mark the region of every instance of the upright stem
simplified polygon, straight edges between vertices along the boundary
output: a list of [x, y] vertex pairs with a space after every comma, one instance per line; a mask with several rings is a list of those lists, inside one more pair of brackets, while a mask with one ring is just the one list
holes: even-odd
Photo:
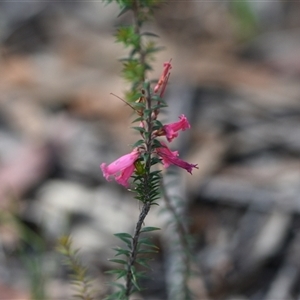
[[[141, 181], [142, 186], [143, 185], [142, 191], [142, 195], [143, 206], [137, 223], [132, 241], [132, 247], [127, 268], [126, 285], [126, 294], [127, 298], [131, 293], [133, 284], [132, 282], [133, 278], [132, 269], [136, 259], [138, 251], [138, 242], [142, 226], [147, 215], [150, 210], [151, 204], [151, 195], [150, 197], [151, 188], [150, 184], [151, 178], [151, 164], [153, 143], [153, 139], [152, 135], [153, 129], [153, 119], [152, 114], [153, 113], [149, 113], [145, 121], [146, 125], [146, 130], [147, 134], [144, 135], [145, 151], [146, 155], [145, 168], [145, 173]], [[149, 85], [145, 93], [145, 101], [146, 111], [151, 112], [152, 107], [151, 98], [150, 88]]]
[[151, 202], [145, 202], [143, 205], [141, 212], [139, 216], [138, 222], [137, 222], [134, 234], [132, 241], [132, 248], [128, 264], [126, 282], [126, 296], [129, 297], [132, 291], [133, 282], [132, 281], [133, 279], [132, 268], [134, 265], [137, 256], [138, 250], [138, 242], [143, 223], [149, 211], [151, 206]]
[[[139, 0], [134, 0], [132, 5], [134, 28], [134, 33], [140, 37], [138, 48], [136, 49], [140, 56], [139, 58], [141, 67], [142, 66], [145, 67], [145, 53], [143, 50], [141, 40], [141, 34], [140, 32], [141, 22], [139, 14], [140, 12], [140, 4]], [[145, 73], [145, 68], [141, 79], [141, 83], [145, 82], [146, 78]]]
[[[130, 254], [127, 265], [126, 286], [126, 290], [125, 295], [128, 299], [133, 290], [134, 277], [133, 270], [136, 260], [138, 254], [139, 240], [142, 228], [146, 217], [150, 210], [152, 204], [151, 199], [151, 166], [153, 147], [153, 139], [152, 135], [153, 129], [153, 118], [151, 113], [149, 113], [144, 121], [147, 134], [144, 135], [145, 155], [146, 158], [145, 163], [145, 173], [141, 179], [140, 184], [143, 188], [139, 191], [143, 204], [135, 229], [132, 239]], [[139, 44], [136, 49], [136, 51], [139, 55], [139, 63], [143, 70], [142, 76], [138, 85], [141, 90], [142, 86], [146, 79], [146, 54], [143, 49], [140, 30], [142, 21], [141, 16], [140, 0], [133, 0], [132, 7], [134, 23], [134, 33], [140, 37]], [[149, 112], [152, 108], [150, 88], [149, 86], [145, 92], [145, 109]]]
[[[132, 268], [134, 265], [138, 252], [138, 242], [143, 224], [146, 217], [151, 207], [151, 198], [150, 194], [151, 190], [150, 184], [151, 178], [150, 174], [151, 170], [152, 147], [153, 141], [152, 135], [153, 129], [153, 123], [152, 114], [150, 113], [145, 121], [147, 128], [147, 135], [145, 135], [146, 158], [145, 167], [145, 173], [141, 182], [143, 186], [143, 195], [143, 206], [138, 219], [132, 241], [131, 247], [131, 251], [127, 268], [126, 285], [126, 296], [129, 297], [132, 291], [133, 281], [133, 277]], [[150, 88], [147, 89], [145, 98], [146, 100], [146, 109], [151, 110], [151, 101]]]

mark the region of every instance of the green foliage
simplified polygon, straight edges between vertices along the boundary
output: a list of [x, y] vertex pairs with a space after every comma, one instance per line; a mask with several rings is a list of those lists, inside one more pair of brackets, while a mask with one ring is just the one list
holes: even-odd
[[[109, 284], [119, 290], [105, 297], [104, 300], [120, 300], [129, 299], [126, 296], [126, 291], [125, 286], [119, 283], [113, 282]], [[119, 270], [114, 270], [117, 271]]]
[[132, 82], [133, 86], [135, 87], [137, 83], [139, 83], [143, 80], [144, 80], [147, 67], [146, 65], [141, 65], [139, 61], [137, 59], [133, 59], [129, 58], [123, 60], [123, 68], [122, 73], [124, 78], [130, 82]]
[[76, 289], [77, 293], [73, 295], [73, 296], [82, 300], [93, 300], [90, 290], [91, 286], [91, 282], [87, 277], [87, 268], [83, 266], [78, 257], [79, 249], [73, 249], [72, 244], [72, 239], [68, 236], [64, 236], [59, 239], [57, 251], [61, 253], [64, 257], [64, 264], [73, 272], [71, 275], [72, 283]]
[[154, 33], [148, 32], [143, 33], [140, 31], [144, 23], [152, 17], [153, 11], [162, 0], [105, 0], [106, 3], [116, 2], [119, 6], [121, 10], [119, 16], [131, 11], [134, 17], [134, 21], [132, 25], [128, 26], [119, 26], [115, 35], [116, 41], [122, 44], [125, 48], [129, 48], [129, 55], [121, 60], [123, 64], [122, 75], [127, 81], [131, 83], [131, 88], [125, 94], [127, 101], [132, 102], [137, 100], [139, 92], [146, 77], [146, 73], [151, 70], [151, 63], [153, 60], [154, 54], [163, 48], [157, 46], [155, 41], [150, 39], [158, 37]]
[[123, 43], [125, 47], [127, 47], [131, 46], [135, 48], [138, 48], [140, 45], [140, 39], [141, 39], [140, 35], [136, 34], [133, 26], [129, 26], [125, 27], [119, 27], [115, 36], [116, 36], [116, 41], [119, 42]]
[[135, 165], [136, 171], [135, 170], [136, 174], [137, 174], [141, 176], [143, 176], [146, 172], [144, 164], [141, 163], [141, 161], [136, 161]]
[[135, 292], [142, 290], [139, 284], [139, 280], [144, 277], [144, 272], [136, 269], [135, 264], [136, 264], [143, 268], [150, 269], [149, 261], [152, 259], [152, 255], [158, 252], [158, 247], [152, 243], [149, 238], [139, 236], [142, 234], [159, 230], [157, 227], [148, 227], [138, 228], [137, 224], [138, 235], [135, 233], [134, 237], [127, 233], [118, 233], [114, 235], [125, 243], [128, 249], [124, 249], [120, 247], [114, 248], [115, 252], [115, 257], [121, 256], [122, 258], [109, 259], [112, 262], [122, 266], [120, 268], [108, 271], [107, 274], [114, 275], [116, 280], [122, 279], [127, 282], [125, 286], [117, 282], [113, 282], [112, 285], [119, 290], [106, 297], [105, 300], [114, 299], [128, 299], [128, 296]]
[[156, 227], [143, 227], [141, 230], [141, 232], [147, 232], [160, 230], [160, 228]]
[[126, 233], [116, 233], [118, 234], [113, 234], [117, 237], [124, 242], [125, 242], [128, 248], [131, 249], [132, 237], [130, 234]]
[[[114, 235], [125, 243], [129, 250], [121, 248], [114, 248], [115, 252], [116, 252], [115, 257], [122, 256], [125, 258], [123, 259], [116, 258], [108, 260], [118, 264], [124, 267], [118, 269], [112, 270], [107, 272], [108, 274], [115, 275], [116, 280], [122, 279], [127, 280], [127, 284], [126, 288], [121, 284], [114, 282], [113, 285], [120, 290], [105, 298], [108, 299], [126, 299], [132, 293], [137, 290], [141, 290], [138, 281], [143, 277], [144, 273], [136, 270], [135, 266], [132, 263], [134, 258], [134, 262], [144, 267], [150, 268], [147, 262], [150, 259], [146, 257], [136, 257], [146, 253], [150, 253], [150, 250], [146, 251], [143, 246], [146, 245], [146, 240], [139, 240], [136, 244], [134, 241], [134, 237], [127, 233], [118, 233]], [[151, 231], [158, 230], [158, 228], [152, 227], [144, 227], [145, 231]], [[147, 245], [155, 247], [147, 239]], [[128, 286], [128, 278], [130, 278], [129, 282], [133, 285]], [[143, 232], [140, 229], [139, 233]], [[120, 297], [118, 298], [112, 298], [114, 297]]]

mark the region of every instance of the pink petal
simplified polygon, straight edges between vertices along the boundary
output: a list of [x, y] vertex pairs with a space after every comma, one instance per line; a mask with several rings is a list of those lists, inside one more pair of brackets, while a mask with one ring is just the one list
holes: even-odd
[[107, 166], [106, 166], [105, 162], [104, 164], [101, 164], [101, 168], [107, 175], [111, 175], [126, 168], [134, 163], [137, 159], [139, 155], [139, 153], [137, 150], [133, 150], [132, 152], [121, 157], [113, 162]]
[[115, 178], [118, 183], [128, 188], [129, 184], [129, 182], [128, 181], [134, 171], [135, 167], [134, 165], [130, 165], [130, 166], [123, 170], [120, 175]]
[[170, 74], [170, 69], [172, 68], [171, 61], [170, 61], [163, 64], [164, 67], [163, 72], [158, 82], [154, 88], [154, 93], [157, 93], [162, 86], [162, 90], [160, 94], [162, 96], [163, 93], [166, 87], [167, 82]]
[[157, 148], [157, 152], [158, 154], [162, 159], [162, 161], [165, 167], [166, 168], [172, 164], [173, 164], [187, 170], [188, 172], [192, 174], [193, 167], [194, 168], [198, 168], [196, 164], [190, 164], [184, 161], [177, 157], [178, 155], [178, 151], [171, 151], [166, 145], [165, 147]]
[[190, 128], [191, 127], [186, 117], [182, 114], [179, 118], [180, 118], [180, 121], [164, 125], [163, 128], [165, 132], [167, 140], [170, 142], [175, 138], [178, 136], [178, 131], [181, 130], [183, 131]]
[[106, 180], [109, 181], [111, 176], [115, 177], [116, 181], [121, 184], [125, 186], [128, 186], [128, 180], [132, 174], [134, 170], [135, 166], [134, 165], [135, 162], [138, 158], [140, 154], [138, 150], [134, 149], [132, 152], [121, 157], [110, 164], [108, 165], [105, 163], [101, 163], [100, 167]]

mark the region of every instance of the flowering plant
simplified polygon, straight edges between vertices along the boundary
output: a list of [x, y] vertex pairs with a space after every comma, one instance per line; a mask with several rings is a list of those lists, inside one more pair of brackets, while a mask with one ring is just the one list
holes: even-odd
[[[144, 40], [157, 35], [147, 32], [141, 33], [142, 24], [149, 18], [153, 9], [160, 0], [115, 0], [121, 8], [121, 14], [131, 10], [133, 14], [133, 25], [119, 28], [116, 34], [116, 40], [121, 43], [127, 48], [131, 48], [129, 57], [122, 59], [123, 65], [123, 77], [131, 82], [131, 89], [125, 93], [127, 101], [120, 99], [130, 106], [136, 115], [135, 121], [131, 122], [136, 124], [133, 128], [141, 136], [133, 146], [132, 150], [109, 164], [102, 162], [100, 165], [104, 178], [109, 181], [113, 179], [119, 184], [135, 192], [134, 198], [141, 202], [140, 212], [133, 234], [123, 233], [114, 234], [126, 244], [126, 248], [114, 248], [116, 255], [111, 261], [120, 265], [122, 267], [106, 272], [116, 276], [116, 282], [111, 282], [116, 289], [104, 299], [117, 300], [129, 300], [130, 296], [141, 289], [140, 280], [143, 274], [137, 266], [149, 267], [147, 255], [157, 252], [157, 248], [143, 233], [155, 231], [160, 228], [144, 226], [145, 219], [153, 205], [158, 205], [157, 201], [164, 195], [166, 206], [173, 216], [176, 229], [180, 238], [182, 249], [186, 249], [187, 241], [183, 224], [180, 223], [178, 215], [165, 194], [162, 182], [162, 171], [160, 166], [167, 168], [171, 165], [177, 166], [192, 174], [193, 169], [198, 168], [196, 164], [192, 164], [180, 159], [178, 151], [171, 150], [168, 144], [178, 137], [179, 133], [191, 127], [185, 115], [181, 114], [178, 121], [172, 123], [164, 124], [158, 119], [161, 109], [167, 106], [163, 98], [168, 84], [172, 67], [171, 60], [164, 63], [161, 77], [155, 84], [151, 84], [147, 79], [146, 73], [151, 69], [150, 62], [154, 53], [160, 50], [153, 41]], [[85, 279], [86, 269], [81, 266], [76, 256], [77, 251], [72, 251], [70, 239], [63, 238], [61, 242], [61, 250], [67, 257], [67, 262], [75, 271], [75, 283], [81, 287], [78, 297], [84, 300], [92, 300], [88, 289], [89, 285], [87, 279]], [[184, 296], [178, 293], [177, 300], [190, 299], [186, 279], [189, 275], [189, 266], [187, 266], [184, 276]], [[185, 258], [186, 265], [188, 265], [188, 254]], [[109, 3], [114, 0], [105, 0]]]
[[[168, 124], [163, 124], [158, 118], [161, 108], [167, 106], [163, 98], [168, 82], [172, 66], [171, 61], [164, 63], [162, 75], [153, 89], [148, 81], [144, 81], [138, 98], [133, 105], [129, 104], [138, 116], [133, 122], [139, 125], [132, 128], [140, 133], [140, 138], [133, 146], [133, 150], [129, 153], [122, 156], [110, 164], [102, 163], [100, 166], [105, 177], [109, 182], [113, 176], [117, 182], [127, 188], [131, 185], [135, 186], [131, 190], [135, 192], [135, 198], [142, 202], [142, 207], [133, 236], [127, 233], [120, 233], [115, 235], [127, 244], [127, 249], [119, 248], [116, 249], [116, 256], [122, 255], [126, 259], [110, 259], [124, 267], [110, 272], [117, 275], [117, 278], [124, 278], [125, 285], [118, 284], [119, 290], [108, 297], [107, 299], [126, 299], [140, 288], [138, 280], [143, 274], [135, 269], [135, 263], [148, 267], [145, 258], [140, 255], [149, 251], [142, 248], [146, 245], [149, 247], [156, 248], [147, 240], [140, 238], [141, 233], [156, 230], [156, 227], [143, 227], [144, 221], [152, 205], [157, 204], [157, 200], [161, 197], [160, 191], [161, 181], [161, 170], [157, 168], [157, 164], [161, 164], [166, 168], [174, 164], [192, 174], [193, 169], [198, 167], [196, 164], [192, 164], [180, 159], [178, 151], [172, 151], [168, 146], [161, 138], [165, 137], [170, 144], [178, 135], [179, 131], [183, 131], [191, 127], [187, 119], [183, 114], [179, 117], [179, 121]], [[129, 183], [131, 177], [133, 182]]]
[[[152, 160], [153, 156], [159, 158], [165, 168], [173, 164], [186, 170], [192, 174], [193, 168], [197, 168], [197, 165], [188, 163], [178, 158], [178, 151], [171, 151], [166, 144], [156, 139], [160, 136], [165, 136], [169, 143], [178, 136], [178, 131], [182, 130], [183, 131], [191, 127], [187, 119], [183, 114], [179, 117], [180, 121], [163, 125], [157, 118], [161, 107], [165, 106], [162, 97], [166, 88], [172, 66], [170, 62], [164, 64], [164, 68], [162, 76], [154, 88], [152, 93], [149, 87], [147, 99], [144, 95], [137, 101], [141, 104], [138, 112], [139, 118], [134, 121], [140, 122], [140, 126], [133, 128], [140, 132], [142, 139], [137, 142], [139, 146], [134, 148], [132, 152], [121, 157], [107, 166], [106, 162], [100, 165], [104, 176], [108, 181], [112, 175], [118, 183], [126, 187], [130, 186], [127, 180], [135, 174], [138, 175], [139, 171], [137, 166], [142, 167], [146, 172], [147, 157], [151, 164], [149, 165], [154, 165], [159, 161]], [[145, 112], [147, 112], [147, 115], [145, 119]], [[146, 153], [148, 156], [144, 157]]]

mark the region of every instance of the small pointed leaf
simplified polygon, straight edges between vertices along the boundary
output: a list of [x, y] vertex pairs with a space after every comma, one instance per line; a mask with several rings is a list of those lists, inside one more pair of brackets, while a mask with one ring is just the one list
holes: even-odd
[[156, 227], [145, 227], [141, 229], [141, 232], [148, 232], [153, 231], [160, 230], [160, 228]]
[[118, 259], [109, 259], [109, 261], [117, 263], [126, 265], [128, 263], [124, 260]]

